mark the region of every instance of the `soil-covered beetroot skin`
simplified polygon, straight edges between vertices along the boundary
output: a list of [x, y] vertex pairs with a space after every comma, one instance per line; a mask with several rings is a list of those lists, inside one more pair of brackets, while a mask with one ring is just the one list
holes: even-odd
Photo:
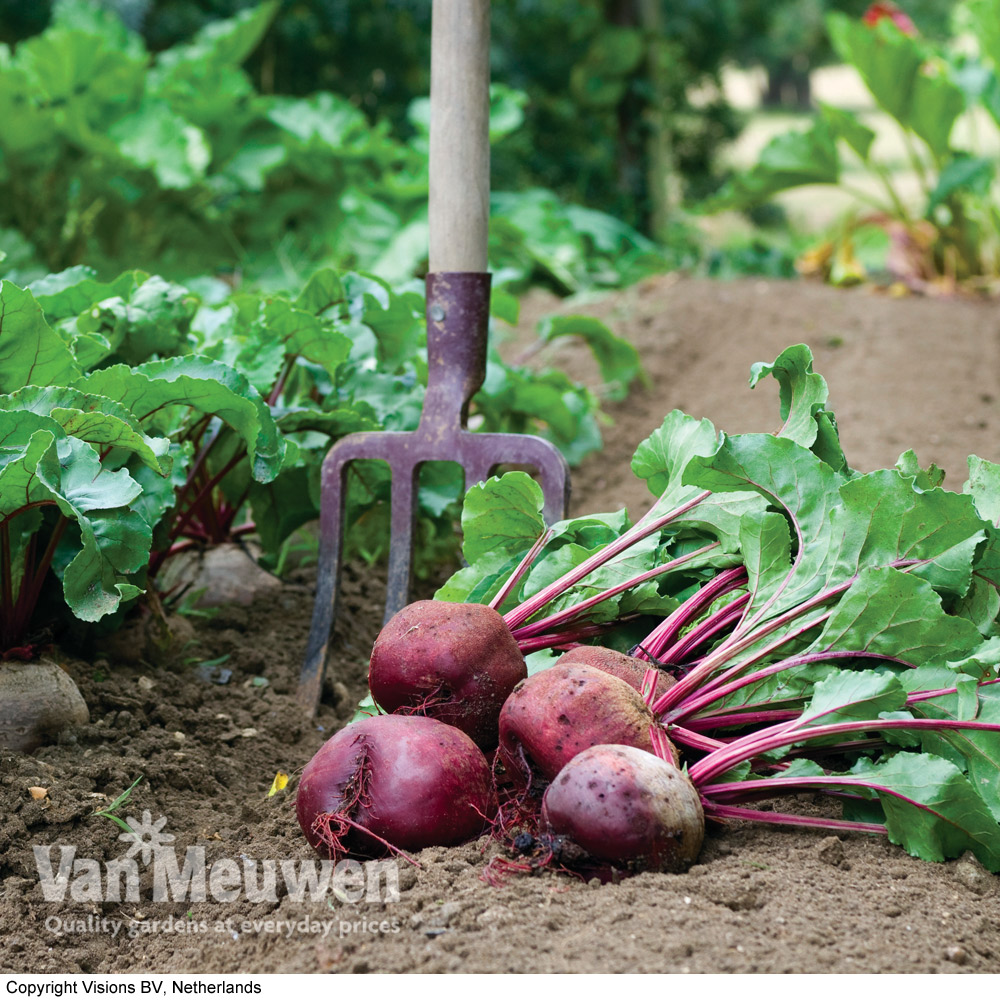
[[532, 676], [516, 687], [504, 704], [499, 720], [500, 738], [498, 756], [506, 771], [515, 781], [518, 774], [526, 784], [534, 780], [550, 781], [578, 753], [594, 745], [613, 743], [631, 745], [652, 752], [650, 728], [656, 721], [640, 694], [624, 681], [594, 667], [578, 663], [560, 662]]
[[[654, 664], [606, 647], [582, 645], [573, 648], [561, 656], [556, 663], [582, 663], [594, 667], [619, 678], [627, 683], [637, 691], [641, 692], [646, 670]], [[675, 679], [662, 670], [658, 670], [654, 700], [660, 697], [676, 683]]]
[[486, 752], [497, 746], [497, 719], [503, 703], [518, 682], [527, 677], [526, 664], [517, 643], [499, 613], [485, 605], [420, 600], [401, 610], [384, 626], [374, 645], [369, 666], [369, 685], [374, 700], [388, 712], [412, 712], [437, 719], [465, 731]]
[[629, 745], [602, 745], [582, 751], [561, 770], [544, 794], [540, 827], [546, 837], [567, 839], [595, 860], [631, 870], [685, 871], [698, 857], [704, 836], [704, 816], [698, 792], [682, 771], [658, 757]]
[[296, 803], [297, 818], [309, 843], [323, 855], [335, 859], [348, 853], [370, 856], [384, 855], [389, 845], [403, 851], [416, 851], [428, 846], [451, 846], [481, 835], [495, 808], [490, 766], [481, 751], [465, 733], [438, 721], [418, 716], [377, 716], [351, 723], [326, 742], [306, 766], [299, 782]]

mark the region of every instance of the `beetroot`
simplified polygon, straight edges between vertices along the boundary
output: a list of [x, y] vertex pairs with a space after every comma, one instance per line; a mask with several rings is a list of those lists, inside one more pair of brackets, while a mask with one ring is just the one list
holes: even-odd
[[382, 629], [373, 647], [369, 671], [369, 685], [374, 700], [387, 711], [426, 715], [463, 730], [485, 751], [497, 746], [497, 719], [503, 703], [517, 683], [527, 676], [525, 662], [517, 643], [500, 614], [486, 605], [418, 601], [399, 611]]
[[[556, 663], [580, 663], [595, 667], [624, 681], [641, 693], [646, 670], [655, 665], [649, 662], [606, 647], [581, 645], [569, 650], [558, 659]], [[659, 698], [676, 683], [675, 679], [664, 671], [658, 670], [653, 702]]]
[[628, 745], [599, 745], [579, 753], [559, 773], [544, 794], [540, 830], [563, 858], [578, 856], [578, 849], [595, 861], [631, 870], [650, 869], [674, 872], [685, 871], [698, 857], [704, 834], [704, 818], [699, 794], [682, 771], [660, 758]]
[[504, 704], [499, 720], [500, 738], [498, 757], [506, 772], [516, 781], [518, 776], [525, 785], [550, 781], [578, 752], [598, 744], [626, 744], [653, 752], [650, 728], [656, 724], [653, 714], [638, 692], [618, 678], [588, 665], [560, 661], [518, 685]]
[[481, 751], [465, 733], [438, 721], [421, 717], [381, 715], [354, 722], [329, 739], [306, 766], [299, 783], [296, 804], [297, 818], [310, 844], [332, 860], [349, 853], [375, 857], [391, 850], [403, 851], [458, 844], [482, 833], [493, 810], [493, 793], [490, 767]]

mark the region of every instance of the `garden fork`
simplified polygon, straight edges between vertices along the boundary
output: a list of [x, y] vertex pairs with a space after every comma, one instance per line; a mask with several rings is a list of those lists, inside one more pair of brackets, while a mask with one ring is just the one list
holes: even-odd
[[491, 277], [487, 270], [487, 233], [489, 202], [489, 0], [434, 0], [432, 29], [429, 221], [429, 273], [426, 279], [428, 383], [418, 430], [410, 432], [365, 432], [348, 435], [332, 447], [322, 465], [319, 561], [316, 600], [298, 694], [299, 701], [311, 715], [318, 706], [336, 612], [341, 558], [346, 468], [355, 459], [380, 459], [388, 463], [392, 475], [390, 547], [385, 621], [408, 602], [412, 571], [412, 540], [420, 465], [429, 461], [451, 461], [461, 465], [467, 485], [487, 479], [500, 463], [535, 467], [545, 498], [544, 515], [548, 524], [564, 516], [569, 496], [569, 466], [551, 442], [529, 435], [469, 432], [466, 428], [469, 404], [485, 378]]

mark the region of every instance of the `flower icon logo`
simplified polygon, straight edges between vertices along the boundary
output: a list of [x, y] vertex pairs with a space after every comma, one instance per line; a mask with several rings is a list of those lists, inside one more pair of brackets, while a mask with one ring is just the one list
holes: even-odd
[[131, 815], [126, 818], [131, 832], [119, 834], [119, 840], [132, 843], [125, 856], [133, 857], [141, 852], [143, 864], [148, 864], [151, 858], [158, 855], [163, 848], [174, 841], [174, 835], [161, 833], [167, 821], [167, 817], [161, 816], [154, 824], [150, 810], [143, 810], [141, 822]]

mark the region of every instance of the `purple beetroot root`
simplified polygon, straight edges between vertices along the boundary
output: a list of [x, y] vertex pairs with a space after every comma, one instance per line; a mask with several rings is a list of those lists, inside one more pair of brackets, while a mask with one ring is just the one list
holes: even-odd
[[334, 861], [345, 854], [380, 856], [389, 851], [400, 853], [435, 845], [450, 846], [472, 839], [484, 831], [495, 811], [491, 771], [484, 755], [466, 734], [437, 720], [419, 717], [379, 715], [350, 724], [329, 739], [306, 766], [300, 779], [296, 802], [297, 818], [310, 845]]
[[486, 752], [497, 746], [497, 721], [502, 705], [516, 684], [527, 676], [524, 658], [502, 616], [486, 605], [419, 600], [400, 611], [384, 626], [373, 647], [369, 671], [369, 685], [374, 700], [388, 712], [427, 715], [464, 731]]
[[704, 836], [704, 818], [699, 794], [683, 772], [659, 757], [630, 746], [599, 745], [581, 752], [560, 771], [543, 795], [540, 833], [560, 855], [579, 858], [579, 851], [589, 860], [628, 870], [657, 870], [674, 872], [685, 871], [698, 857]]

